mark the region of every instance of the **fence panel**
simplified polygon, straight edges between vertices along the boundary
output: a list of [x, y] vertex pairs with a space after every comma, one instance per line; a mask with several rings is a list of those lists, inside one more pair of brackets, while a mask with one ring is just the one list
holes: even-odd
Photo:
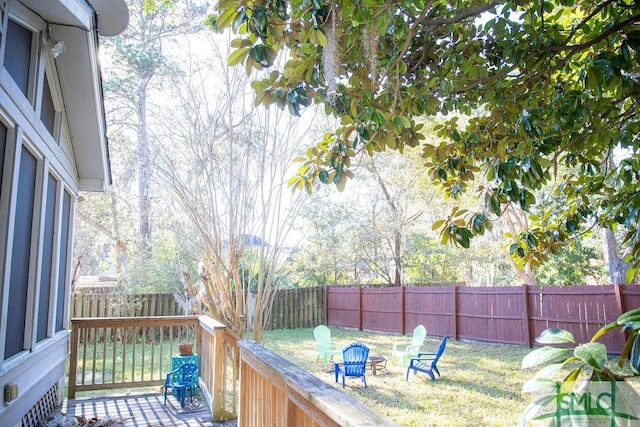
[[[578, 343], [588, 342], [601, 327], [615, 320], [622, 312], [640, 307], [640, 286], [632, 285], [597, 286], [540, 287], [523, 285], [519, 287], [425, 287], [357, 288], [327, 287], [327, 325], [390, 332], [408, 333], [419, 324], [426, 326], [429, 335], [446, 336], [490, 342], [531, 345], [533, 339], [541, 334], [544, 329], [554, 327], [565, 329], [571, 332]], [[622, 332], [616, 331], [601, 338], [610, 353], [620, 353], [625, 341]]]
[[325, 314], [325, 308], [324, 299], [325, 291], [324, 287], [313, 287], [311, 288], [301, 288], [277, 290], [274, 296], [274, 299], [267, 325], [267, 329], [273, 330], [277, 329], [304, 328], [313, 327], [324, 322]]
[[[534, 338], [538, 336], [545, 328], [556, 327], [564, 329], [572, 333], [578, 343], [588, 342], [591, 338], [602, 326], [615, 320], [621, 313], [614, 286], [580, 286], [558, 287], [542, 287], [530, 286], [529, 294], [530, 329]], [[606, 345], [609, 352], [620, 353], [623, 345], [623, 334], [617, 331], [598, 340]]]
[[[172, 316], [181, 314], [173, 294], [134, 294], [125, 296], [107, 292], [89, 293], [73, 293], [70, 313], [72, 318], [103, 317], [108, 317], [124, 315], [136, 317], [157, 316]], [[316, 326], [325, 322], [325, 287], [314, 287], [312, 288], [282, 289], [276, 291], [267, 329], [305, 328]]]
[[138, 317], [153, 316], [172, 316], [178, 314], [179, 310], [176, 302], [172, 294], [139, 294], [123, 295], [112, 293], [74, 293], [72, 296], [70, 313], [72, 318], [103, 317], [111, 317], [115, 315], [122, 316], [122, 315]]
[[361, 288], [353, 287], [329, 287], [326, 289], [327, 295], [327, 317], [326, 322], [330, 325], [339, 327], [356, 328], [360, 329], [360, 294]]
[[640, 308], [640, 286], [636, 285], [621, 285], [620, 288], [622, 304], [623, 304], [623, 311], [628, 311], [633, 309]]
[[457, 315], [458, 319], [458, 337], [490, 342], [497, 342], [515, 344], [526, 344], [525, 329], [526, 323], [523, 317], [524, 299], [522, 288], [490, 288], [468, 287], [458, 287]]
[[403, 333], [411, 332], [417, 325], [424, 325], [427, 329], [429, 335], [456, 337], [455, 324], [455, 316], [456, 304], [454, 296], [455, 287], [451, 286], [438, 287], [432, 286], [427, 287], [406, 287], [404, 292], [405, 304], [405, 329]]
[[374, 287], [362, 289], [362, 329], [367, 330], [390, 332], [402, 332], [402, 307], [401, 303], [402, 291], [402, 287], [390, 287], [386, 288]]

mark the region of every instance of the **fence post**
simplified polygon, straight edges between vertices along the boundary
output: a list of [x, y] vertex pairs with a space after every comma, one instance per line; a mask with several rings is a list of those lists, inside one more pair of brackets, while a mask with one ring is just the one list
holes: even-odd
[[330, 289], [325, 282], [324, 289], [324, 318], [322, 322], [321, 323], [328, 325], [329, 325], [329, 318], [328, 314], [329, 308], [328, 300], [329, 296], [329, 289]]
[[[613, 285], [614, 287], [614, 291], [616, 299], [617, 307], [619, 311], [619, 316], [626, 311], [624, 300], [622, 294], [622, 290], [621, 285], [618, 283]], [[629, 332], [622, 333], [622, 339], [621, 348], [624, 348], [626, 341], [629, 336]], [[613, 318], [608, 321], [615, 321]]]
[[406, 324], [405, 321], [405, 288], [404, 284], [401, 284], [400, 289], [400, 311], [401, 319], [400, 332], [403, 336], [405, 333]]
[[458, 286], [457, 284], [453, 284], [453, 291], [452, 289], [453, 295], [453, 331], [454, 339], [458, 341]]
[[362, 287], [358, 285], [358, 314], [359, 312], [358, 321], [358, 331], [362, 331], [363, 318], [362, 313], [363, 304], [362, 301]]
[[523, 326], [525, 343], [530, 349], [532, 346], [531, 336], [530, 329], [530, 323], [528, 303], [528, 285], [524, 282], [522, 286], [523, 294]]
[[[619, 311], [619, 315], [625, 312], [626, 311], [624, 301], [622, 295], [622, 289], [620, 284], [614, 284], [614, 291], [616, 299], [617, 307]], [[614, 320], [609, 320], [612, 321]]]

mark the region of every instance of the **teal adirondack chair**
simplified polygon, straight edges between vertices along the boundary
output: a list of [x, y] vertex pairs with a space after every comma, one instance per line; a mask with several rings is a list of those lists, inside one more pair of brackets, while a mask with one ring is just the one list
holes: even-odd
[[413, 337], [411, 342], [407, 342], [397, 343], [393, 344], [393, 348], [392, 353], [393, 356], [401, 357], [402, 359], [403, 366], [406, 366], [407, 360], [417, 356], [423, 344], [426, 337], [426, 328], [422, 325], [418, 325], [413, 332]]
[[334, 355], [341, 355], [343, 350], [335, 350], [332, 348], [331, 337], [331, 331], [327, 326], [323, 325], [318, 325], [314, 330], [314, 335], [319, 351], [316, 361], [321, 357], [323, 358], [323, 363], [327, 364], [329, 358], [333, 358]]

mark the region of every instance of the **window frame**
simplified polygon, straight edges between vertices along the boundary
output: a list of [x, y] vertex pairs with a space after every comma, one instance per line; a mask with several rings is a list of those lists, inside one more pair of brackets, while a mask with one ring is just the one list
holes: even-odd
[[[0, 356], [5, 362], [9, 360], [20, 360], [28, 355], [29, 351], [33, 348], [33, 331], [36, 323], [28, 319], [35, 319], [35, 303], [37, 288], [36, 279], [41, 247], [40, 234], [40, 219], [42, 215], [42, 173], [44, 169], [44, 158], [35, 145], [29, 139], [27, 135], [18, 128], [16, 148], [13, 159], [14, 164], [12, 178], [11, 206], [16, 207], [20, 180], [22, 151], [26, 149], [34, 158], [36, 163], [33, 198], [33, 210], [31, 216], [30, 244], [28, 254], [25, 313], [25, 322], [23, 332], [23, 341], [22, 350], [5, 359], [6, 343], [6, 330], [2, 331], [3, 342], [1, 343], [2, 349]], [[5, 252], [5, 264], [3, 295], [2, 317], [8, 320], [8, 308], [13, 260], [13, 250]], [[15, 209], [10, 209], [10, 218], [8, 226], [7, 246], [13, 248], [15, 225], [17, 217]]]
[[[64, 104], [59, 83], [59, 79], [55, 65], [55, 60], [50, 50], [41, 43], [41, 64], [40, 68], [41, 72], [38, 81], [37, 101], [35, 106], [37, 122], [41, 127], [41, 133], [44, 135], [50, 135], [54, 141], [54, 145], [60, 145], [61, 136], [64, 114]], [[44, 99], [44, 93], [46, 89], [45, 78], [48, 85], [55, 113], [54, 117], [53, 129], [51, 133], [42, 120], [42, 106]]]

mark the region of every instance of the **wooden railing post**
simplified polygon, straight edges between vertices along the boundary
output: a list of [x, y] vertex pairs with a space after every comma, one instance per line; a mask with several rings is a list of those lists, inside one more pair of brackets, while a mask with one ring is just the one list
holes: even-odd
[[76, 322], [72, 318], [71, 323], [70, 351], [69, 371], [68, 388], [68, 398], [75, 399], [76, 390], [78, 353], [79, 335], [79, 328]]
[[224, 337], [225, 333], [225, 329], [215, 329], [214, 342], [214, 386], [212, 391], [213, 397], [212, 412], [213, 420], [222, 420], [224, 413], [224, 399], [225, 379], [224, 370], [226, 366], [225, 351], [225, 341]]

